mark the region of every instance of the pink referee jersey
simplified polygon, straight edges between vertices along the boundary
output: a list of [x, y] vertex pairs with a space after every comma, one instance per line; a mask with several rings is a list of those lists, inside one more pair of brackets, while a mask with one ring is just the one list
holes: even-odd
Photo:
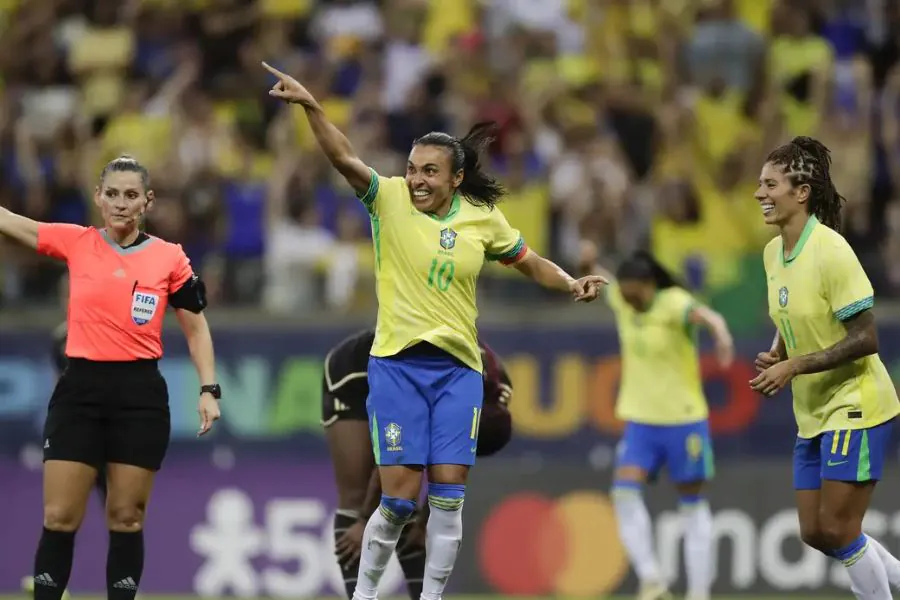
[[67, 357], [100, 361], [131, 361], [141, 359], [159, 359], [162, 355], [161, 331], [169, 295], [177, 291], [194, 273], [180, 245], [170, 243], [152, 236], [140, 243], [126, 248], [119, 246], [102, 230], [69, 224], [40, 224], [38, 231], [38, 253], [67, 261], [70, 280], [69, 287]]

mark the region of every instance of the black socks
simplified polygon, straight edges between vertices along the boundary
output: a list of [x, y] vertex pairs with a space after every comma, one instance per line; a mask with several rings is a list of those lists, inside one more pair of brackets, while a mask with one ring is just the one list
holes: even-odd
[[68, 532], [54, 531], [44, 528], [38, 546], [34, 563], [34, 600], [60, 600], [68, 584], [73, 561], [75, 532]]
[[109, 546], [107, 562], [107, 588], [108, 600], [135, 600], [144, 565], [144, 544], [142, 531], [132, 532], [122, 532], [110, 531]]

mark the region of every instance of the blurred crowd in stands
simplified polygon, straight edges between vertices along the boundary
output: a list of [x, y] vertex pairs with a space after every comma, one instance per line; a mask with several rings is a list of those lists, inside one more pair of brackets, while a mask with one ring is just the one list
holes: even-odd
[[[103, 163], [126, 152], [150, 168], [157, 199], [146, 224], [148, 231], [182, 244], [219, 304], [256, 305], [287, 315], [314, 308], [348, 310], [373, 304], [368, 216], [320, 154], [302, 116], [266, 96], [271, 80], [258, 64], [264, 59], [307, 84], [364, 159], [383, 174], [401, 174], [412, 139], [434, 129], [462, 135], [474, 121], [495, 120], [501, 128], [488, 160], [510, 192], [501, 208], [533, 248], [570, 267], [578, 262], [582, 238], [596, 241], [607, 266], [637, 247], [649, 247], [690, 285], [722, 305], [764, 297], [760, 249], [775, 233], [765, 227], [752, 193], [766, 152], [795, 135], [817, 136], [833, 149], [836, 186], [847, 198], [844, 228], [880, 294], [900, 295], [900, 3], [892, 0], [0, 0], [0, 204], [39, 220], [93, 223], [93, 190]], [[0, 298], [6, 305], [56, 301], [62, 267], [7, 245], [0, 245]], [[513, 279], [491, 266], [486, 274], [489, 296], [502, 301], [518, 291]]]

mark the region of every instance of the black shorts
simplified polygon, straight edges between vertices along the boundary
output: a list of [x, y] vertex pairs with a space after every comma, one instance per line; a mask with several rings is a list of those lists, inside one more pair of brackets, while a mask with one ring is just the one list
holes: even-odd
[[330, 392], [326, 381], [323, 376], [322, 387], [322, 426], [327, 428], [337, 421], [341, 420], [362, 421], [368, 421], [366, 402], [367, 398], [353, 385], [344, 386], [335, 392]]
[[128, 464], [154, 471], [159, 469], [165, 457], [170, 437], [170, 420], [167, 385], [154, 360], [127, 362], [98, 362], [81, 359], [72, 359], [59, 379], [52, 395], [44, 428], [43, 451], [45, 460], [61, 460], [79, 462], [99, 468], [108, 463]]

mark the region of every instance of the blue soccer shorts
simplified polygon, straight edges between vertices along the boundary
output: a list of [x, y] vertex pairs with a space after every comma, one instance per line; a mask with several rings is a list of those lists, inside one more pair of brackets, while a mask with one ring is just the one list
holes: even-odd
[[626, 423], [623, 436], [618, 446], [616, 467], [637, 467], [647, 472], [650, 480], [655, 480], [661, 469], [665, 466], [672, 481], [676, 483], [686, 483], [710, 480], [714, 475], [714, 462], [708, 420], [704, 420], [693, 423], [674, 425], [654, 425], [631, 422]]
[[421, 344], [392, 357], [370, 357], [368, 367], [369, 395], [366, 403], [376, 464], [381, 466], [450, 464], [473, 465], [476, 457], [478, 429], [483, 399], [483, 381], [482, 374], [463, 364], [449, 354], [428, 344]]
[[866, 429], [827, 431], [812, 438], [796, 438], [793, 454], [793, 467], [794, 489], [799, 490], [819, 490], [823, 480], [850, 482], [876, 481], [881, 480], [885, 458], [888, 452], [893, 423], [893, 419], [880, 425]]

